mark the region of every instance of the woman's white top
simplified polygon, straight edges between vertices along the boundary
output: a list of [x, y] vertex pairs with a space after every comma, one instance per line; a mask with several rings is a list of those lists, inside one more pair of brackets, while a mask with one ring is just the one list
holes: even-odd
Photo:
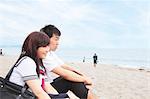
[[[25, 81], [30, 80], [38, 79], [41, 80], [41, 77], [44, 77], [40, 75], [40, 79], [38, 76], [36, 70], [36, 64], [33, 59], [27, 56], [26, 56], [22, 58], [25, 58], [23, 59], [19, 59], [23, 61], [19, 62], [17, 63], [19, 63], [18, 66], [17, 66], [14, 68], [9, 80], [10, 81], [19, 85], [24, 86], [25, 85]], [[44, 78], [46, 79], [47, 78], [46, 74]], [[42, 85], [42, 80], [41, 83]]]

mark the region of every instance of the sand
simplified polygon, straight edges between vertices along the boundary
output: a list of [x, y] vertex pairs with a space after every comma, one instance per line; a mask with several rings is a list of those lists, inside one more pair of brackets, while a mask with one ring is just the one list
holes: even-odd
[[[145, 69], [131, 68], [126, 68], [120, 67], [116, 65], [101, 64], [97, 64], [97, 66], [95, 67], [90, 63], [68, 63], [72, 66], [73, 66], [83, 72], [91, 78], [93, 82], [93, 91], [99, 98], [100, 99], [150, 99], [150, 71]], [[16, 56], [0, 56], [0, 76], [5, 76], [9, 69], [14, 64], [18, 57]]]
[[0, 59], [0, 76], [3, 76], [4, 77], [12, 66], [14, 65], [16, 60], [17, 60], [18, 56], [5, 56], [7, 55], [3, 56], [1, 54]]

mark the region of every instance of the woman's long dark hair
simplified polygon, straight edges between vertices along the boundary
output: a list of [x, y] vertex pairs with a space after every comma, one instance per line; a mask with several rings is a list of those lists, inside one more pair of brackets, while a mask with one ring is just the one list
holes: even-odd
[[41, 47], [45, 47], [49, 45], [49, 38], [46, 34], [39, 32], [32, 32], [32, 34], [31, 32], [25, 40], [23, 44], [22, 49], [20, 56], [15, 64], [17, 64], [20, 59], [25, 56], [27, 56], [31, 58], [35, 61], [36, 65], [36, 71], [39, 77], [39, 66], [40, 66], [44, 67], [45, 70], [45, 67], [43, 66], [42, 59], [38, 58], [37, 53], [38, 48]]

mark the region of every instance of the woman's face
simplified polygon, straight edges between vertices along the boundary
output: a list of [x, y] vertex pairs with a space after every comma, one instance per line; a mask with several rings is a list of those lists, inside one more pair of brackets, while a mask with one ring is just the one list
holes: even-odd
[[46, 56], [49, 50], [49, 46], [45, 46], [47, 47], [39, 47], [37, 51], [37, 54], [38, 58], [44, 59]]

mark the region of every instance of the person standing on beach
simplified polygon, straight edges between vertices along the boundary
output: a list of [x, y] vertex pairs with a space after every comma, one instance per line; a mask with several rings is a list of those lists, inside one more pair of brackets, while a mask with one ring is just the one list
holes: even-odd
[[1, 48], [0, 51], [0, 55], [3, 55], [2, 50]]
[[83, 57], [83, 62], [85, 62], [85, 57]]
[[93, 57], [93, 63], [95, 68], [97, 63], [98, 57], [96, 54], [96, 52]]
[[79, 71], [70, 66], [69, 66], [62, 61], [54, 52], [57, 48], [59, 43], [59, 39], [61, 35], [61, 32], [53, 25], [48, 25], [44, 27], [40, 30], [40, 31], [48, 35], [50, 39], [50, 49], [48, 53], [46, 58], [43, 61], [45, 68], [46, 66], [47, 71], [50, 71], [50, 73], [54, 73], [58, 75], [60, 77], [54, 78], [51, 77], [53, 81], [52, 80], [51, 84], [59, 93], [66, 93], [70, 90], [71, 91], [78, 97], [81, 99], [97, 99], [97, 98], [87, 86], [88, 84], [91, 88], [92, 84], [92, 82], [89, 78]]

